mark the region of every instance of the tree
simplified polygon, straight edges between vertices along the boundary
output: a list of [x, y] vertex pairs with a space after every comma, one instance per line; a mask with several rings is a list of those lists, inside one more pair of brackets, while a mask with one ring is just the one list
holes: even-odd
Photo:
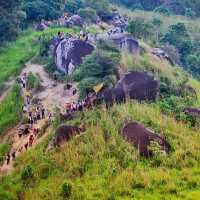
[[146, 21], [142, 18], [138, 18], [140, 17], [136, 18], [130, 22], [127, 28], [127, 31], [133, 35], [134, 37], [142, 39], [140, 38], [143, 38], [145, 39], [149, 38], [152, 32], [153, 28], [152, 24], [148, 22], [144, 22]]
[[93, 53], [85, 58], [82, 65], [80, 66], [79, 70], [76, 71], [74, 76], [74, 80], [79, 82], [79, 85], [78, 85], [80, 92], [81, 97], [84, 97], [86, 95], [87, 91], [92, 89], [95, 85], [102, 83], [106, 86], [113, 86], [116, 81], [116, 78], [118, 74], [118, 67], [120, 59], [120, 51], [112, 44], [110, 42], [100, 41], [98, 45], [97, 44], [97, 49], [93, 51]]
[[0, 9], [0, 45], [2, 45], [5, 41], [9, 41], [13, 40], [17, 37], [19, 30], [21, 22], [23, 21], [26, 15], [24, 14], [26, 13], [21, 12], [20, 8], [22, 1], [23, 0], [1, 0]]
[[187, 56], [186, 61], [187, 66], [188, 70], [192, 72], [194, 74], [198, 76], [200, 76], [200, 56], [197, 54], [191, 54]]
[[160, 27], [161, 27], [163, 23], [161, 19], [157, 17], [154, 17], [152, 21], [153, 26], [154, 25], [156, 33], [156, 42], [158, 45], [160, 32]]
[[23, 8], [24, 10], [27, 14], [27, 20], [31, 22], [32, 21], [38, 21], [42, 19], [50, 20], [59, 18], [61, 15], [64, 9], [64, 4], [63, 0], [26, 0], [26, 1]]
[[181, 60], [184, 64], [185, 62], [185, 58], [191, 51], [193, 47], [192, 41], [189, 35], [185, 25], [184, 23], [177, 23], [177, 24], [170, 26], [168, 31], [161, 40], [162, 42], [167, 43], [176, 47], [178, 50], [181, 56]]
[[79, 9], [78, 13], [85, 21], [89, 23], [96, 22], [97, 16], [96, 10], [95, 10], [91, 8], [83, 8]]

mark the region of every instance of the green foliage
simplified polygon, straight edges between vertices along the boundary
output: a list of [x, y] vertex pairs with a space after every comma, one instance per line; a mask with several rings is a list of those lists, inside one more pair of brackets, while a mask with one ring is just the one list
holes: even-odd
[[27, 15], [27, 19], [29, 22], [34, 21], [38, 21], [42, 19], [48, 20], [57, 19], [61, 16], [64, 5], [64, 1], [60, 0], [36, 0], [32, 1], [28, 0], [25, 0], [25, 2], [23, 8]]
[[24, 182], [25, 181], [32, 179], [34, 177], [33, 170], [31, 166], [32, 165], [26, 165], [28, 166], [24, 167], [23, 171], [22, 169], [21, 178]]
[[131, 33], [134, 37], [141, 39], [142, 38], [146, 39], [150, 38], [151, 34], [152, 36], [153, 27], [151, 23], [149, 22], [144, 22], [146, 21], [142, 18], [140, 18], [138, 17], [131, 21], [130, 22], [127, 28], [127, 31]]
[[0, 107], [0, 134], [2, 134], [5, 130], [11, 126], [13, 126], [20, 120], [22, 112], [22, 105], [23, 103], [20, 91], [20, 87], [17, 85], [15, 85], [6, 98], [1, 102]]
[[78, 86], [82, 97], [86, 95], [87, 91], [91, 90], [95, 85], [102, 83], [106, 86], [113, 86], [116, 80], [116, 78], [118, 71], [118, 66], [120, 59], [120, 54], [118, 49], [112, 45], [108, 45], [111, 43], [105, 41], [101, 41], [97, 46], [97, 49], [93, 51], [93, 53], [85, 58], [82, 65], [80, 66], [79, 70], [76, 71], [74, 75], [74, 80], [79, 82]]
[[36, 92], [40, 91], [42, 88], [40, 81], [40, 77], [38, 75], [34, 75], [31, 73], [29, 73], [27, 78], [27, 82], [26, 86], [27, 90], [31, 90], [33, 93]]
[[192, 54], [188, 55], [186, 59], [186, 63], [188, 70], [192, 72], [194, 74], [196, 74], [196, 76], [200, 76], [200, 58], [199, 54]]
[[166, 6], [162, 5], [158, 7], [153, 11], [169, 16], [170, 15], [170, 11], [169, 10]]
[[174, 46], [178, 49], [180, 54], [181, 54], [181, 59], [184, 64], [185, 60], [185, 56], [189, 54], [190, 54], [191, 51], [193, 47], [192, 41], [189, 35], [185, 25], [184, 23], [177, 23], [177, 24], [170, 26], [168, 31], [163, 37], [161, 40], [163, 42], [168, 43]]
[[0, 144], [0, 166], [2, 164], [5, 159], [6, 154], [8, 153], [10, 148], [10, 144], [6, 143], [2, 144]]
[[200, 14], [200, 2], [197, 0], [192, 1], [190, 0], [173, 0], [169, 1], [157, 0], [138, 0], [134, 1], [130, 0], [110, 0], [110, 1], [115, 3], [124, 5], [129, 8], [135, 9], [136, 8], [147, 10], [153, 10], [156, 12], [163, 13], [161, 14], [169, 15], [170, 13], [178, 15], [185, 15], [191, 17], [199, 16]]
[[22, 0], [2, 0], [0, 6], [0, 31], [1, 29], [0, 36], [0, 44], [1, 46], [4, 42], [9, 41], [15, 40], [19, 32], [20, 25], [22, 21], [23, 21], [25, 17], [20, 10], [20, 5], [21, 7]]
[[62, 185], [62, 187], [61, 194], [64, 198], [69, 199], [72, 194], [72, 185], [69, 183], [68, 182], [64, 182]]
[[95, 10], [91, 8], [82, 8], [78, 10], [78, 14], [87, 22], [90, 23], [94, 22], [92, 23], [96, 22], [97, 17], [96, 10]]

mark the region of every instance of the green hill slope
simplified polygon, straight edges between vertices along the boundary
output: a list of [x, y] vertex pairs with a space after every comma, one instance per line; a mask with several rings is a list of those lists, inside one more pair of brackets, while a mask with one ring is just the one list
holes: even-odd
[[[200, 172], [200, 153], [199, 129], [190, 127], [189, 123], [182, 121], [175, 121], [173, 113], [164, 116], [160, 103], [161, 99], [155, 103], [149, 104], [132, 101], [122, 105], [115, 105], [111, 108], [107, 110], [104, 106], [82, 113], [74, 120], [65, 124], [80, 125], [85, 125], [86, 129], [84, 134], [74, 138], [68, 143], [59, 148], [47, 153], [46, 149], [49, 139], [46, 139], [34, 149], [31, 150], [17, 158], [15, 165], [16, 169], [11, 175], [2, 179], [0, 186], [0, 199], [10, 199], [41, 200], [48, 199], [55, 200], [68, 199], [62, 195], [69, 195], [69, 199], [78, 200], [109, 200], [150, 199], [154, 200], [161, 199], [192, 199], [197, 200], [200, 196], [199, 188]], [[195, 88], [198, 97], [194, 104], [199, 107], [200, 83], [188, 75], [181, 69], [172, 66], [166, 61], [158, 59], [151, 54], [151, 47], [141, 41], [141, 45], [145, 50], [145, 54], [132, 58], [130, 55], [124, 54], [121, 62], [122, 70], [136, 69], [155, 74], [158, 78], [167, 77], [175, 85], [180, 86], [178, 82], [186, 82]], [[166, 156], [158, 154], [149, 160], [139, 157], [136, 149], [123, 140], [120, 131], [126, 122], [133, 120], [142, 123], [148, 128], [161, 135], [165, 136], [170, 143], [172, 147], [170, 154]], [[49, 130], [49, 138], [51, 138], [60, 122], [58, 120], [54, 125], [53, 129]]]

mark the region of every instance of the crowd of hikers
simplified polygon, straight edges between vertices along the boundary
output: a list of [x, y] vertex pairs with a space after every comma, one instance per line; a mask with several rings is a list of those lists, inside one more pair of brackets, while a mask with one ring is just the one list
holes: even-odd
[[23, 138], [23, 136], [28, 137], [26, 143], [21, 146], [17, 149], [13, 149], [7, 154], [6, 159], [6, 163], [8, 166], [11, 160], [15, 160], [17, 152], [22, 152], [24, 148], [26, 150], [30, 147], [32, 147], [34, 141], [40, 131], [40, 128], [36, 126], [40, 120], [43, 120], [48, 118], [48, 123], [51, 123], [53, 119], [53, 116], [51, 112], [46, 110], [43, 105], [39, 104], [33, 104], [32, 101], [31, 95], [27, 90], [27, 75], [25, 72], [19, 79], [19, 83], [22, 90], [24, 94], [24, 104], [22, 108], [24, 114], [27, 118], [27, 124], [22, 125], [18, 130], [18, 135], [19, 139]]

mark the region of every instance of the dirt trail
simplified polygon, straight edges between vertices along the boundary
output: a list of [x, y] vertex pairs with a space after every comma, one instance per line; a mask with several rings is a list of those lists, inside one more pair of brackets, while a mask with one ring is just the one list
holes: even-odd
[[[69, 103], [75, 101], [77, 101], [78, 97], [78, 95], [72, 95], [72, 90], [64, 90], [64, 84], [60, 83], [55, 83], [55, 81], [51, 79], [45, 71], [42, 65], [34, 64], [30, 61], [26, 63], [26, 67], [24, 69], [21, 73], [21, 77], [23, 73], [27, 73], [31, 72], [36, 75], [36, 74], [40, 77], [41, 81], [41, 85], [42, 85], [44, 89], [40, 92], [34, 95], [34, 97], [40, 98], [41, 102], [41, 103], [48, 112], [53, 112], [56, 106], [62, 110], [64, 107], [65, 103]], [[17, 126], [8, 131], [5, 137], [2, 141], [4, 142], [9, 141], [12, 143], [12, 147], [10, 152], [17, 151], [16, 155], [17, 157], [22, 153], [25, 151], [24, 146], [27, 142], [30, 136], [30, 135], [19, 137], [18, 134], [19, 130], [18, 129], [20, 125], [19, 123]], [[13, 166], [14, 162], [11, 160], [10, 164], [6, 165], [6, 160], [2, 166], [1, 165], [0, 172], [0, 176], [3, 176], [7, 174], [12, 171], [14, 167]], [[47, 131], [41, 136], [43, 137], [35, 137], [33, 145], [31, 148], [33, 148], [40, 142], [48, 135], [48, 131]], [[35, 125], [34, 124], [34, 128], [41, 128], [46, 125], [48, 118], [41, 120]], [[26, 92], [24, 89], [22, 92], [23, 97], [24, 97]], [[19, 151], [21, 147], [23, 147], [23, 149], [20, 153]]]

